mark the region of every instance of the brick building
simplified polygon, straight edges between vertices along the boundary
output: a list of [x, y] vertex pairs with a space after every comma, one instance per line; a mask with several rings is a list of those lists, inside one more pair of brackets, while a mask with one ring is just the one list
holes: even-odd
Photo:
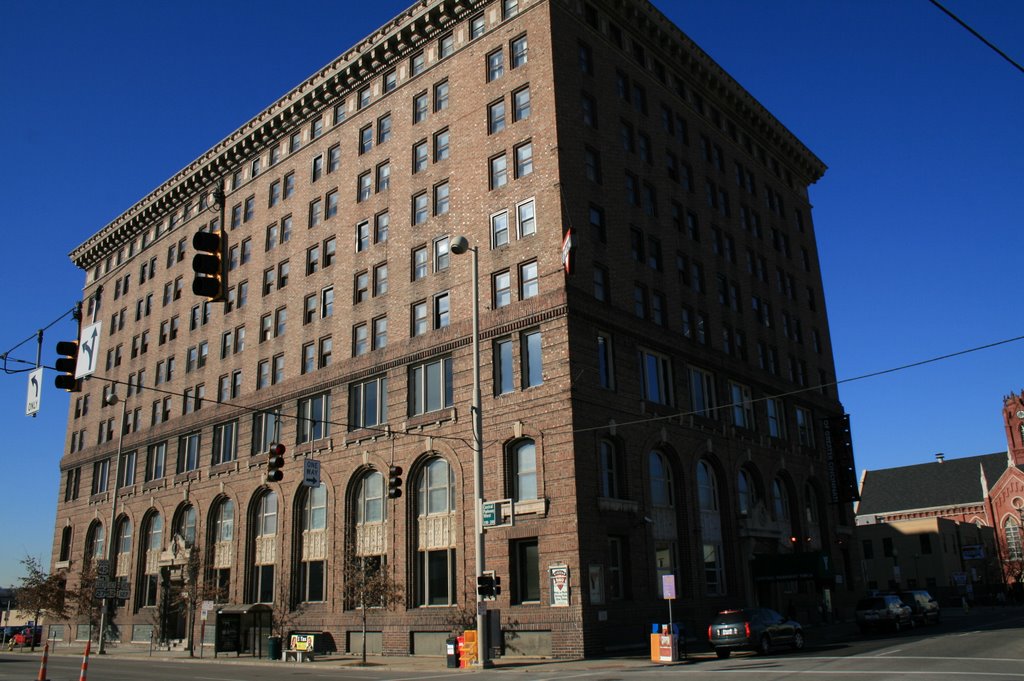
[[[807, 188], [824, 174], [824, 164], [649, 3], [564, 0], [424, 0], [392, 20], [296, 87], [75, 249], [70, 257], [86, 272], [84, 323], [103, 322], [101, 366], [72, 399], [52, 557], [73, 583], [89, 559], [116, 549], [115, 573], [131, 590], [112, 618], [122, 641], [150, 639], [156, 613], [180, 585], [182, 565], [193, 550], [202, 556], [202, 579], [231, 610], [262, 604], [303, 631], [327, 631], [340, 651], [359, 641], [359, 615], [341, 596], [341, 568], [346, 555], [389, 566], [406, 590], [398, 609], [371, 613], [369, 645], [386, 654], [437, 654], [453, 623], [475, 605], [470, 258], [450, 252], [451, 238], [464, 234], [480, 254], [485, 499], [512, 499], [513, 521], [486, 531], [486, 564], [504, 579], [496, 603], [508, 650], [573, 657], [645, 642], [650, 623], [666, 618], [661, 577], [676, 576], [675, 619], [698, 633], [716, 609], [748, 602], [812, 612], [823, 598], [850, 598], [850, 509], [834, 500], [822, 420], [843, 415], [833, 384], [834, 367]], [[191, 235], [217, 226], [222, 214], [229, 247], [228, 302], [205, 305], [190, 292]], [[288, 446], [282, 483], [264, 482], [266, 450], [276, 440]], [[392, 464], [404, 468], [404, 496], [388, 500], [385, 479]], [[301, 486], [306, 457], [321, 461], [321, 488]], [[170, 608], [163, 618], [167, 636], [184, 637], [188, 621]], [[552, 567], [568, 574], [568, 596], [552, 588]], [[563, 261], [563, 238], [571, 229], [571, 272]], [[120, 466], [116, 460], [122, 407], [126, 412]], [[118, 517], [108, 528], [117, 469]], [[127, 402], [105, 407], [110, 391]], [[223, 180], [223, 206], [211, 197]]]
[[[945, 526], [955, 528], [956, 541], [942, 543], [954, 547], [956, 569], [925, 575], [921, 581], [930, 578], [939, 592], [985, 597], [1012, 587], [1020, 600], [1024, 574], [1021, 527], [1024, 520], [1024, 397], [1024, 392], [1004, 396], [1001, 415], [1007, 441], [1006, 452], [950, 459], [939, 453], [934, 462], [865, 472], [861, 476], [861, 499], [855, 508], [858, 538], [864, 543], [881, 534], [868, 526], [889, 525], [896, 534], [905, 534], [904, 529], [924, 527], [918, 520], [939, 518], [953, 521]], [[892, 543], [883, 558], [892, 559]], [[978, 530], [964, 529], [961, 525], [977, 526]], [[865, 554], [876, 552], [865, 545]]]

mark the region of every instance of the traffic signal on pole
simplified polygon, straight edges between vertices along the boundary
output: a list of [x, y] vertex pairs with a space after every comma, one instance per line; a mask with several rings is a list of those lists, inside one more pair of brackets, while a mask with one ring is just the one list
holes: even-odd
[[396, 499], [402, 496], [402, 491], [401, 487], [402, 483], [402, 477], [403, 469], [399, 466], [393, 465], [389, 467], [388, 494], [388, 498], [392, 499]]
[[283, 471], [285, 447], [282, 443], [275, 443], [270, 446], [267, 461], [267, 471], [265, 477], [265, 482], [280, 482], [283, 478]]
[[62, 341], [57, 343], [56, 352], [62, 356], [55, 361], [55, 368], [59, 373], [55, 378], [54, 383], [57, 388], [72, 392], [81, 392], [81, 380], [75, 378], [76, 369], [79, 351], [79, 341]]
[[225, 299], [225, 288], [226, 284], [223, 270], [226, 259], [224, 235], [222, 231], [213, 232], [207, 231], [200, 231], [194, 235], [192, 243], [196, 253], [192, 262], [194, 277], [192, 285], [192, 290], [195, 295], [207, 298], [210, 301], [219, 301]]
[[492, 572], [487, 572], [477, 577], [478, 594], [485, 599], [491, 600], [496, 599], [501, 592], [500, 582], [500, 578]]

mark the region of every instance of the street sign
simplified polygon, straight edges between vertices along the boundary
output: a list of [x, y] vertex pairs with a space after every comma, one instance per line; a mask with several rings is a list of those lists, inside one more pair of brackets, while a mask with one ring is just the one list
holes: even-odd
[[34, 415], [39, 412], [40, 408], [41, 394], [41, 387], [43, 376], [43, 370], [41, 367], [31, 371], [28, 375], [28, 387], [26, 407], [26, 415]]
[[320, 467], [321, 461], [313, 459], [304, 459], [304, 475], [302, 485], [309, 487], [318, 487], [321, 482]]
[[483, 502], [482, 506], [483, 510], [482, 515], [482, 523], [483, 527], [493, 527], [497, 525], [497, 504], [494, 502]]
[[97, 584], [101, 581], [107, 581], [110, 571], [110, 561], [107, 559], [96, 559], [96, 566]]
[[80, 337], [78, 361], [76, 366], [75, 377], [77, 379], [92, 375], [96, 370], [99, 358], [99, 350], [102, 326], [102, 322], [98, 321], [84, 328]]
[[214, 601], [210, 600], [203, 600], [201, 607], [201, 619], [203, 622], [207, 621], [209, 613], [210, 613], [214, 606]]
[[130, 596], [130, 585], [127, 583], [121, 583], [117, 585], [116, 592], [116, 598], [120, 600], [127, 600]]

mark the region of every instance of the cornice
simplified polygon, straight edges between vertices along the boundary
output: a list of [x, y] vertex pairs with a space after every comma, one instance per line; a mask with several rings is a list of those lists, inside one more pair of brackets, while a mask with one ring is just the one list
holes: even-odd
[[733, 114], [760, 138], [769, 140], [775, 148], [812, 184], [823, 176], [828, 167], [789, 130], [678, 27], [647, 0], [610, 0], [607, 6], [616, 12], [623, 25], [634, 31], [644, 34], [647, 48], [669, 56], [668, 63], [689, 73], [692, 83], [697, 83], [705, 95], [711, 95], [715, 101], [727, 104]]
[[162, 184], [71, 252], [69, 256], [76, 266], [86, 270], [117, 250], [186, 201], [199, 197], [231, 170], [303, 125], [313, 114], [323, 112], [348, 94], [357, 90], [376, 76], [473, 11], [494, 0], [420, 0], [316, 72], [249, 121]]

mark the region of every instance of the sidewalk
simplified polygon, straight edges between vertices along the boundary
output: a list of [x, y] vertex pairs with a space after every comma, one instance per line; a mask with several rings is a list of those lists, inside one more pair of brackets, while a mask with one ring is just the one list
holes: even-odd
[[[559, 660], [548, 658], [508, 656], [494, 660], [494, 668], [511, 671], [610, 671], [646, 668], [652, 665], [688, 664], [716, 657], [705, 639], [687, 639], [688, 659], [673, 663], [657, 663], [650, 660], [647, 653], [571, 660]], [[151, 659], [162, 661], [178, 661], [184, 664], [195, 662], [216, 660], [220, 664], [243, 665], [273, 665], [292, 666], [298, 663], [222, 653], [216, 659], [209, 648], [204, 649], [203, 657], [190, 658], [187, 651], [150, 650], [148, 645], [116, 643], [107, 645], [107, 654], [113, 658]], [[412, 672], [473, 672], [473, 668], [464, 670], [446, 669], [446, 658], [438, 656], [387, 656], [372, 655], [367, 658], [367, 668], [381, 671]], [[837, 645], [860, 636], [854, 620], [846, 620], [827, 624], [805, 625], [808, 647]], [[982, 621], [991, 613], [1006, 612], [1007, 608], [992, 606], [980, 606], [965, 613], [961, 608], [942, 608], [942, 620], [952, 620], [972, 618]], [[326, 667], [339, 669], [360, 667], [360, 657], [356, 655], [334, 653], [317, 657], [313, 664], [320, 668]], [[83, 641], [70, 644], [60, 643], [50, 651], [50, 656], [81, 657], [85, 648]], [[28, 648], [9, 653], [4, 649], [3, 654], [30, 654]], [[42, 649], [38, 646], [35, 655], [40, 657]]]

